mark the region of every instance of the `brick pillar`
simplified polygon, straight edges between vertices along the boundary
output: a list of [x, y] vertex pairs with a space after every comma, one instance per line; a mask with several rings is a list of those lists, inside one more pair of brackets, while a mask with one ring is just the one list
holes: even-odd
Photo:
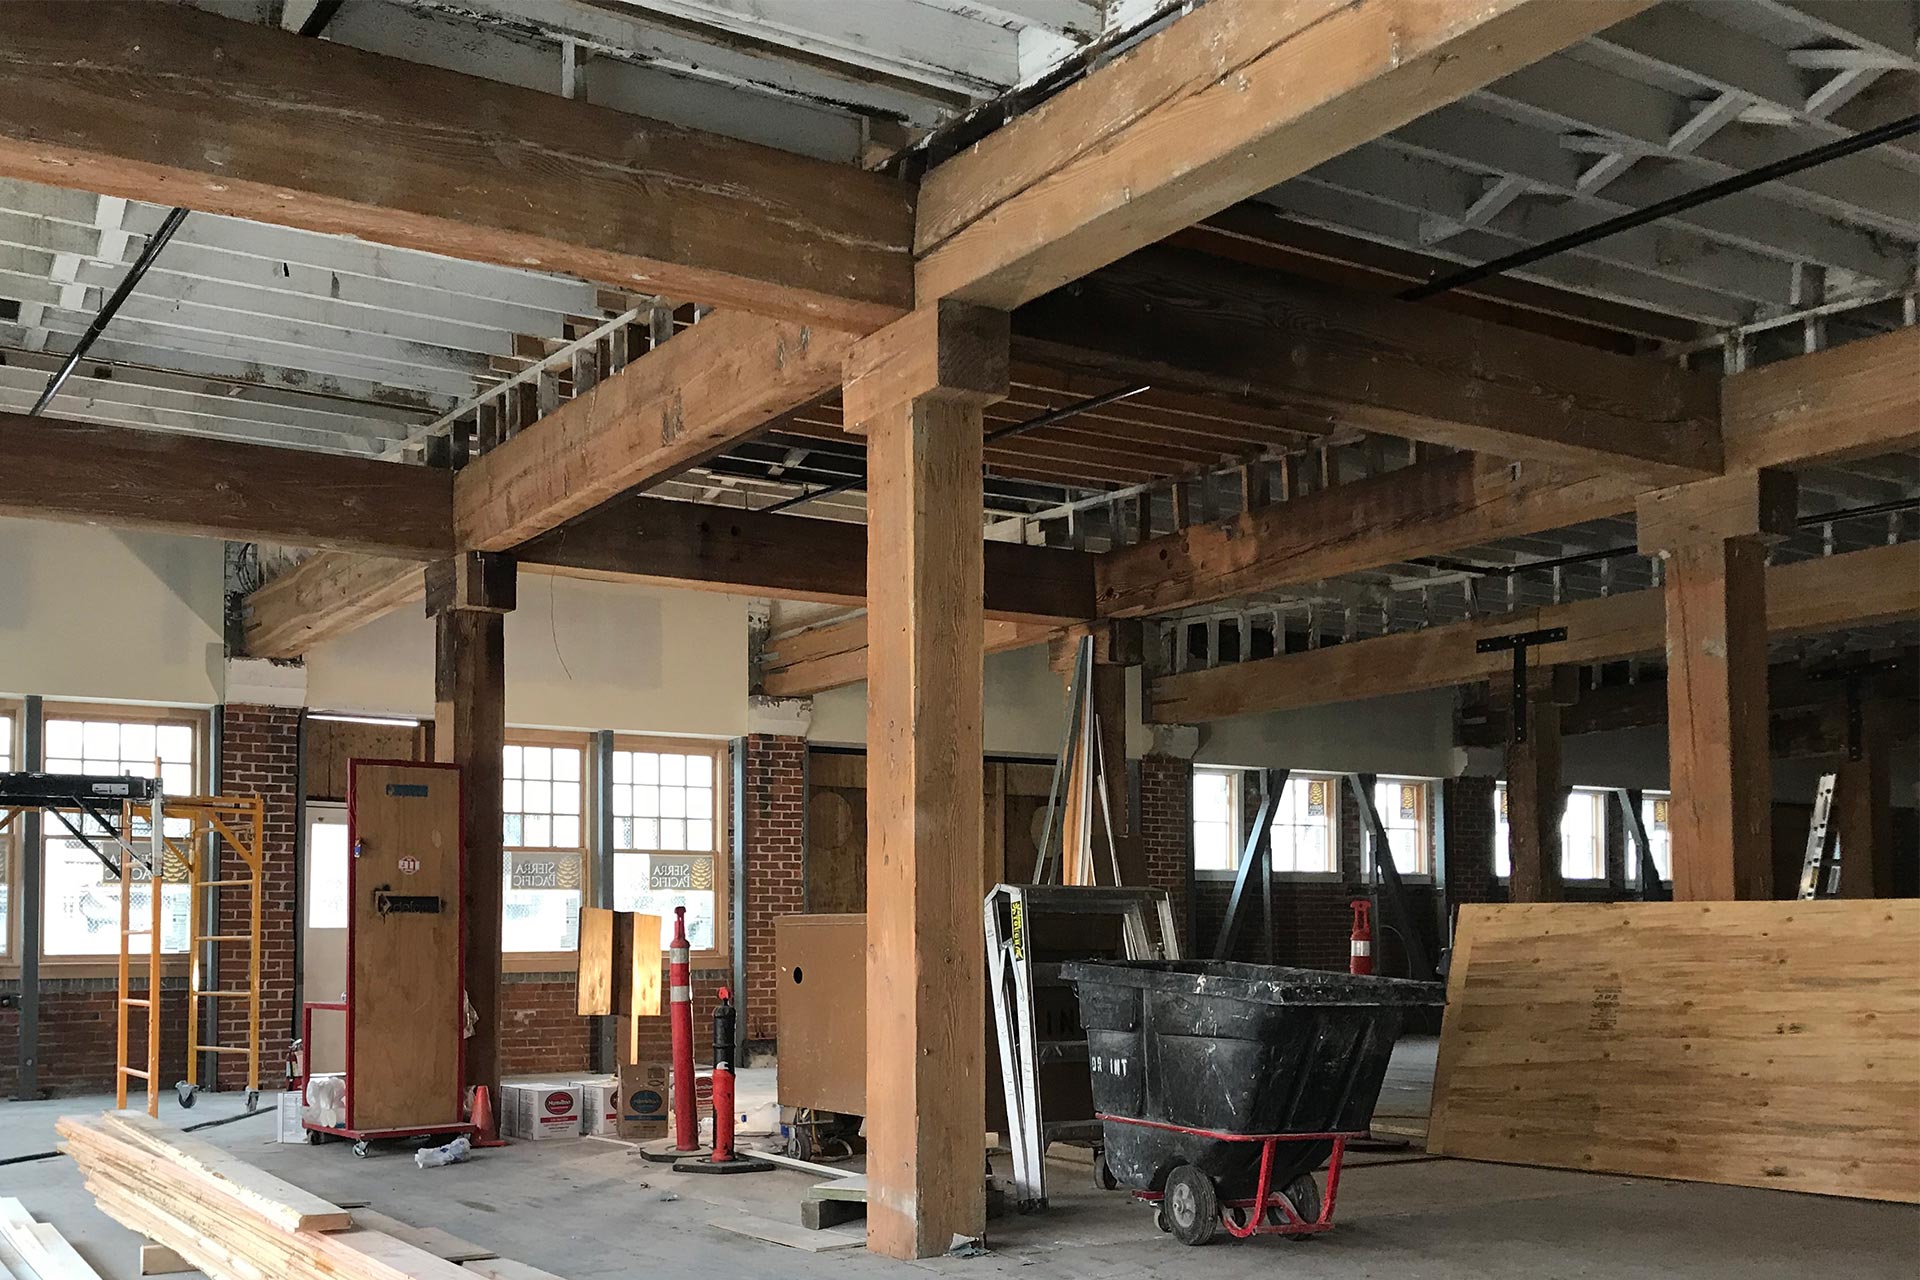
[[1495, 813], [1494, 809], [1496, 780], [1490, 777], [1461, 776], [1444, 782], [1446, 830], [1446, 899], [1449, 905], [1505, 901], [1505, 895], [1495, 876], [1494, 861]]
[[[266, 1088], [278, 1088], [296, 1010], [295, 972], [298, 764], [302, 712], [298, 707], [228, 704], [222, 710], [222, 744], [218, 792], [223, 795], [257, 795], [263, 800], [261, 928], [261, 1037], [260, 1082]], [[219, 1044], [244, 1048], [247, 1040], [245, 1000], [223, 999], [202, 1002], [217, 1007]], [[219, 933], [242, 936], [249, 931], [251, 906], [246, 889], [220, 890]], [[220, 944], [218, 951], [218, 985], [229, 990], [246, 988], [248, 952], [244, 944]], [[223, 1053], [218, 1064], [217, 1087], [227, 1089], [246, 1087], [246, 1058]], [[240, 875], [238, 857], [228, 852], [221, 861], [224, 878]]]
[[775, 953], [774, 924], [779, 917], [804, 912], [804, 843], [806, 740], [803, 736], [752, 734], [745, 739], [745, 863], [747, 884], [740, 887], [745, 903], [746, 1038], [753, 1041], [777, 1040], [778, 971]]
[[1148, 886], [1168, 891], [1181, 940], [1182, 954], [1191, 954], [1193, 944], [1188, 919], [1188, 873], [1192, 855], [1192, 760], [1173, 755], [1147, 754], [1140, 760], [1140, 835], [1144, 851]]

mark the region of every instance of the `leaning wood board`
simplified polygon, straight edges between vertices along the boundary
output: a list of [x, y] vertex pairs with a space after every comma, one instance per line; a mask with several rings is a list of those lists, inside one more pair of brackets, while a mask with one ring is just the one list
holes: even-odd
[[1481, 905], [1462, 907], [1435, 1081], [1428, 1151], [1458, 1157], [1916, 1203], [1920, 1192], [1920, 900]]
[[[459, 1123], [462, 1109], [463, 977], [460, 969], [462, 902], [460, 773], [450, 765], [356, 761], [351, 766], [349, 793], [350, 842], [348, 1124], [355, 1130], [405, 1129]], [[436, 902], [426, 911], [381, 911], [381, 892]]]

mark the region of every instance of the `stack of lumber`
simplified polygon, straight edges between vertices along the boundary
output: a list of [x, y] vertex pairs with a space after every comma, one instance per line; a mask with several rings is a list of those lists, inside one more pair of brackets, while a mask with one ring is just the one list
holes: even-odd
[[169, 1249], [214, 1280], [475, 1280], [472, 1272], [388, 1233], [356, 1226], [349, 1211], [273, 1177], [222, 1150], [169, 1129], [143, 1115], [117, 1112], [98, 1118], [63, 1117], [56, 1126], [66, 1150], [86, 1175], [86, 1185], [103, 1211], [128, 1228]]
[[1920, 1198], [1920, 901], [1857, 901], [1468, 905], [1460, 912], [1427, 1146], [1432, 1154], [1914, 1203]]

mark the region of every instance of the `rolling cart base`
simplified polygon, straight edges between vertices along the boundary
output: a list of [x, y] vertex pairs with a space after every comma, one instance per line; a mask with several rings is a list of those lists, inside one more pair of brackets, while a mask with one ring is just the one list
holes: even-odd
[[[1103, 1113], [1098, 1119], [1111, 1124], [1138, 1125], [1217, 1141], [1262, 1144], [1257, 1191], [1252, 1199], [1221, 1200], [1210, 1178], [1192, 1165], [1181, 1165], [1169, 1175], [1166, 1191], [1135, 1190], [1134, 1197], [1156, 1205], [1160, 1226], [1188, 1245], [1207, 1242], [1216, 1222], [1239, 1240], [1257, 1235], [1310, 1236], [1331, 1230], [1341, 1169], [1348, 1142], [1367, 1136], [1361, 1131], [1290, 1134], [1243, 1134], [1181, 1126]], [[1309, 1170], [1284, 1189], [1273, 1187], [1271, 1178], [1275, 1148], [1283, 1143], [1332, 1142], [1323, 1196]]]

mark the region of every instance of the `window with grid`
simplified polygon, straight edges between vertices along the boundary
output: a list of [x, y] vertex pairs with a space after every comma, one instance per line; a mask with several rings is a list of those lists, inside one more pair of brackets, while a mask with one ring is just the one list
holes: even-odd
[[660, 915], [663, 947], [671, 941], [675, 907], [684, 906], [687, 936], [693, 952], [717, 953], [723, 944], [718, 932], [726, 910], [722, 774], [725, 748], [688, 744], [653, 744], [640, 740], [622, 740], [613, 753], [610, 801], [613, 823], [614, 909]]
[[1338, 871], [1337, 819], [1339, 790], [1339, 778], [1295, 773], [1288, 776], [1271, 829], [1272, 865], [1275, 872], [1330, 873]]
[[524, 953], [576, 951], [586, 872], [584, 745], [547, 739], [511, 740], [503, 750], [503, 843], [505, 847], [503, 950]]
[[[1653, 861], [1662, 880], [1672, 881], [1672, 849], [1670, 825], [1671, 795], [1665, 792], [1645, 792], [1642, 798], [1642, 820]], [[1628, 879], [1637, 877], [1637, 870]]]
[[[13, 925], [11, 914], [11, 888], [13, 876], [11, 827], [0, 829], [0, 956], [10, 956]], [[10, 710], [0, 709], [0, 773], [10, 772], [14, 767], [13, 748], [16, 719]]]
[[1432, 847], [1429, 816], [1429, 783], [1425, 780], [1402, 778], [1380, 778], [1375, 781], [1374, 803], [1393, 855], [1396, 869], [1403, 875], [1430, 875], [1432, 871]]
[[1197, 767], [1193, 770], [1192, 793], [1192, 815], [1194, 866], [1196, 871], [1230, 871], [1236, 869], [1240, 850], [1241, 771], [1233, 769]]
[[[1605, 790], [1577, 789], [1570, 791], [1560, 825], [1562, 878], [1568, 880], [1604, 881], [1608, 878], [1605, 841]], [[1507, 879], [1511, 872], [1510, 833], [1507, 786], [1503, 783], [1495, 788], [1494, 864], [1497, 878]]]
[[[159, 777], [167, 795], [195, 795], [201, 771], [198, 721], [185, 718], [140, 719], [48, 712], [44, 727], [45, 770], [54, 774]], [[58, 820], [50, 816], [42, 824], [44, 857], [43, 952], [50, 957], [93, 957], [117, 955], [120, 949], [120, 879], [81, 841], [72, 837]], [[189, 898], [184, 866], [169, 858], [163, 862], [162, 951], [178, 954], [188, 950]], [[135, 861], [129, 928], [140, 931], [149, 917], [152, 890], [148, 868]], [[75, 814], [74, 820], [116, 864], [121, 856], [98, 823]], [[138, 844], [150, 834], [145, 820], [137, 814], [129, 837]], [[186, 835], [191, 826], [189, 820], [169, 819], [167, 835]], [[146, 945], [143, 932], [131, 941], [136, 950]]]

